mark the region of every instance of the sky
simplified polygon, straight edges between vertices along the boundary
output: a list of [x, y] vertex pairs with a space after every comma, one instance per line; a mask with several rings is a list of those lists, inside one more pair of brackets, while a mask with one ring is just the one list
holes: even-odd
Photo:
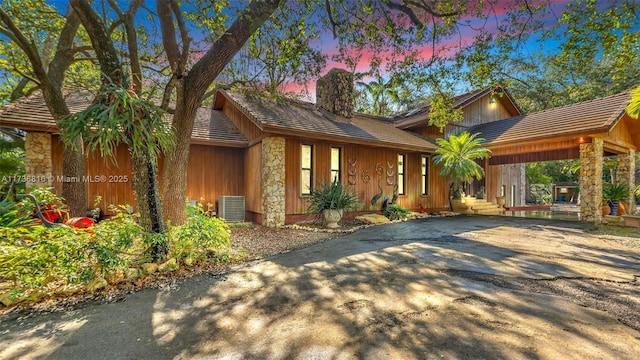
[[[449, 41], [436, 45], [440, 48], [447, 47], [461, 43], [467, 45], [473, 43], [473, 40], [477, 33], [476, 29], [482, 28], [491, 32], [496, 32], [498, 22], [504, 20], [507, 9], [505, 8], [506, 2], [502, 0], [493, 0], [491, 7], [485, 6], [485, 13], [490, 13], [494, 18], [484, 24], [477, 19], [471, 18], [466, 18], [460, 19], [460, 23], [468, 23], [468, 27], [462, 26], [460, 34]], [[332, 56], [338, 53], [338, 42], [328, 30], [320, 38], [316, 46], [321, 49], [323, 53], [328, 55], [327, 65], [321, 75], [326, 74], [330, 69], [335, 68], [348, 69], [348, 66], [343, 63], [331, 59]], [[540, 42], [539, 36], [533, 36], [526, 42], [521, 50], [530, 53], [535, 53], [541, 51], [541, 46], [548, 51], [552, 51], [558, 47], [558, 40], [547, 39], [544, 42]], [[550, 11], [544, 19], [545, 26], [551, 26], [557, 24], [558, 17], [565, 11], [568, 0], [550, 0]], [[355, 70], [356, 72], [363, 73], [370, 71], [370, 61], [374, 53], [369, 50], [365, 50]], [[430, 44], [426, 44], [416, 48], [424, 59], [430, 58], [434, 50]], [[304, 86], [295, 84], [291, 84], [286, 87], [286, 91], [297, 92], [302, 91]], [[315, 80], [308, 82], [307, 86], [313, 99], [315, 90]], [[374, 77], [366, 77], [364, 82], [374, 80]]]
[[[461, 27], [460, 37], [453, 38], [451, 41], [456, 42], [461, 42], [467, 44], [471, 43], [475, 34], [474, 28], [484, 27], [490, 31], [495, 30], [498, 22], [503, 19], [506, 11], [505, 6], [508, 2], [501, 0], [493, 0], [484, 2], [492, 5], [484, 8], [493, 15], [489, 22], [485, 24], [481, 24], [471, 19], [461, 19], [461, 23], [469, 21], [468, 27]], [[328, 55], [328, 63], [321, 75], [325, 74], [332, 68], [348, 68], [345, 64], [332, 60], [331, 56], [336, 54], [337, 50], [337, 40], [334, 39], [330, 31], [325, 31], [315, 45], [323, 52]], [[551, 0], [551, 8], [552, 10], [544, 20], [548, 27], [553, 25], [564, 10], [569, 1], [565, 0]], [[355, 71], [363, 73], [370, 70], [369, 61], [374, 53], [370, 50], [364, 50], [362, 58], [356, 67]], [[535, 37], [526, 42], [521, 50], [527, 52], [534, 53], [540, 51], [541, 44], [536, 41]], [[69, 2], [65, 0], [47, 0], [47, 3], [55, 4], [63, 13]], [[423, 58], [427, 58], [431, 56], [432, 50], [431, 45], [423, 45], [419, 50]], [[546, 51], [551, 51], [559, 45], [548, 39], [543, 45]], [[311, 80], [305, 87], [313, 93], [315, 90], [315, 80]], [[285, 90], [297, 92], [301, 90], [301, 86], [295, 85], [290, 85]], [[122, 8], [126, 8], [129, 4], [129, 0], [115, 0]], [[154, 0], [147, 0], [148, 9], [155, 10]], [[196, 39], [203, 37], [193, 30], [192, 35]], [[542, 0], [529, 0], [528, 3], [533, 4]], [[239, 0], [235, 2], [242, 4], [247, 2], [244, 0]], [[326, 12], [319, 11], [320, 16], [326, 16]], [[444, 43], [438, 46], [446, 46], [451, 44]], [[290, 0], [290, 2], [295, 3], [295, 0]], [[364, 80], [366, 81], [373, 79], [369, 78]]]

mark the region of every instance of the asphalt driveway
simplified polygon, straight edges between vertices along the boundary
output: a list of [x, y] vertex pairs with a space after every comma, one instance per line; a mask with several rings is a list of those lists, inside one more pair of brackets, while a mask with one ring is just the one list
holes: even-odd
[[593, 236], [586, 231], [588, 224], [502, 217], [462, 216], [445, 218], [430, 218], [368, 228], [327, 242], [232, 269], [225, 273], [198, 276], [158, 290], [146, 290], [128, 296], [118, 303], [89, 305], [71, 311], [36, 315], [12, 314], [0, 316], [0, 359], [636, 359], [640, 358], [640, 239]]

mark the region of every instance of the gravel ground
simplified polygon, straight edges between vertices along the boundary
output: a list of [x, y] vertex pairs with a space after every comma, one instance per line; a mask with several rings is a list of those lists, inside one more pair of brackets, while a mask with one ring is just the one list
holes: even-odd
[[344, 223], [340, 231], [329, 232], [317, 225], [311, 224], [307, 226], [303, 229], [298, 227], [268, 228], [258, 225], [235, 226], [231, 227], [231, 243], [235, 247], [245, 250], [249, 260], [253, 260], [270, 256], [309, 246], [333, 238], [350, 231], [351, 231], [362, 224], [355, 222]]

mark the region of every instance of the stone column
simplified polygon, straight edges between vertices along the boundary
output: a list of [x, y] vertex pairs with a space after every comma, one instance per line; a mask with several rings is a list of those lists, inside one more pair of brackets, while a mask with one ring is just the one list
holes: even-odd
[[285, 139], [281, 137], [267, 137], [262, 142], [262, 225], [268, 227], [277, 227], [285, 224]]
[[635, 185], [635, 151], [630, 148], [628, 154], [621, 154], [617, 156], [616, 175], [616, 180], [617, 184], [624, 183], [628, 184], [630, 187], [629, 196], [629, 200], [625, 201], [625, 205], [627, 212], [632, 213], [635, 211], [635, 206], [634, 195], [632, 190]]
[[27, 188], [32, 186], [43, 187], [51, 187], [53, 178], [52, 173], [52, 137], [50, 133], [34, 132], [27, 132], [25, 140], [25, 157], [26, 183]]
[[603, 140], [598, 138], [593, 138], [591, 143], [580, 144], [580, 177], [579, 182], [581, 198], [581, 220], [598, 224], [602, 222], [602, 192], [603, 186], [602, 182], [603, 162]]

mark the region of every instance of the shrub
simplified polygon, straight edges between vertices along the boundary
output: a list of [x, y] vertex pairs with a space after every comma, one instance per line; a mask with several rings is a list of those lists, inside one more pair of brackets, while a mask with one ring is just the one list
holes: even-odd
[[0, 203], [0, 227], [17, 227], [26, 226], [32, 223], [32, 220], [29, 213], [24, 212], [26, 211], [21, 211], [20, 207], [16, 203], [6, 200], [2, 200]]
[[309, 197], [309, 205], [307, 211], [310, 213], [314, 213], [318, 214], [328, 209], [334, 209], [336, 210], [352, 208], [358, 204], [358, 200], [356, 195], [348, 191], [339, 181], [336, 180], [330, 183], [323, 182], [316, 188], [311, 189]]
[[117, 211], [115, 216], [88, 229], [73, 228], [65, 226], [45, 227], [41, 225], [26, 227], [0, 227], [0, 282], [7, 282], [11, 285], [11, 297], [16, 298], [35, 292], [45, 295], [49, 295], [66, 287], [85, 283], [98, 276], [106, 276], [129, 266], [144, 253], [144, 247], [142, 242], [143, 230], [136, 223], [132, 216], [121, 211]]
[[174, 257], [181, 259], [186, 259], [199, 260], [207, 258], [212, 258], [225, 247], [230, 245], [230, 232], [228, 226], [222, 219], [209, 217], [201, 207], [187, 206], [187, 219], [185, 223], [179, 226], [172, 227], [169, 232], [170, 240], [170, 254]]
[[406, 218], [407, 216], [410, 212], [408, 209], [404, 208], [399, 205], [395, 204], [391, 205], [390, 205], [385, 208], [383, 213], [385, 217], [389, 218], [391, 220], [398, 220]]

